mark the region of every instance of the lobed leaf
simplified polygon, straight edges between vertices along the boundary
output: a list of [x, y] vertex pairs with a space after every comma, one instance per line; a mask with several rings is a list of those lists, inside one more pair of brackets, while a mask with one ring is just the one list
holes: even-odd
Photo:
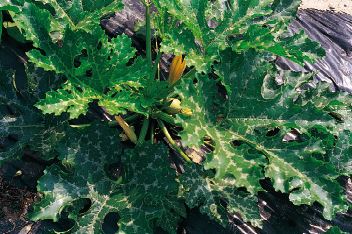
[[34, 38], [32, 34], [33, 28], [28, 28], [26, 22], [27, 21], [26, 17], [28, 5], [35, 6], [47, 11], [50, 16], [50, 21], [43, 21], [40, 23], [50, 25], [51, 29], [51, 36], [57, 40], [63, 36], [64, 30], [67, 26], [73, 30], [81, 30], [87, 32], [92, 32], [95, 30], [96, 26], [100, 24], [100, 19], [106, 15], [122, 9], [123, 5], [121, 0], [102, 0], [98, 1], [84, 0], [64, 1], [60, 0], [7, 0], [0, 4], [0, 10], [9, 10], [20, 29], [24, 32], [27, 37], [33, 39], [34, 42], [38, 42], [41, 38]]
[[64, 137], [63, 128], [66, 124], [62, 121], [57, 119], [43, 117], [33, 106], [34, 103], [37, 99], [26, 90], [20, 90], [16, 88], [16, 83], [18, 80], [15, 71], [9, 70], [0, 70], [0, 126], [1, 130], [0, 137], [0, 143], [1, 147], [0, 154], [0, 164], [7, 160], [11, 160], [22, 157], [26, 148], [34, 151], [38, 151], [43, 154], [43, 159], [48, 160], [52, 159], [54, 156], [54, 148], [58, 141]]
[[[324, 207], [323, 213], [325, 218], [330, 219], [338, 212], [346, 211], [348, 205], [341, 185], [336, 181], [341, 173], [341, 168], [334, 168], [326, 158], [334, 158], [334, 154], [344, 149], [349, 150], [349, 144], [344, 144], [346, 138], [341, 136], [335, 139], [334, 135], [342, 129], [350, 129], [343, 122], [349, 122], [350, 115], [343, 115], [343, 120], [337, 120], [331, 114], [328, 104], [322, 105], [313, 100], [319, 100], [319, 96], [312, 100], [306, 99], [312, 90], [308, 89], [300, 93], [296, 91], [308, 83], [310, 76], [304, 76], [300, 77], [293, 73], [284, 73], [281, 78], [285, 85], [280, 85], [276, 82], [275, 69], [253, 51], [242, 55], [233, 56], [231, 52], [222, 54], [222, 62], [218, 71], [230, 91], [227, 101], [222, 100], [215, 80], [198, 77], [196, 85], [192, 80], [184, 81], [176, 91], [180, 96], [185, 107], [192, 109], [193, 113], [192, 118], [181, 116], [178, 119], [184, 130], [180, 133], [184, 145], [200, 146], [206, 137], [210, 138], [215, 150], [208, 156], [204, 165], [205, 169], [216, 169], [215, 178], [219, 180], [233, 179], [237, 188], [244, 187], [248, 192], [255, 194], [262, 189], [259, 182], [266, 177], [271, 179], [276, 190], [290, 194], [290, 199], [295, 205], [319, 203]], [[335, 106], [336, 110], [351, 110], [351, 102], [345, 97], [345, 106]], [[337, 103], [336, 95], [324, 96], [327, 103]], [[291, 139], [287, 137], [297, 132], [297, 138]], [[344, 166], [349, 164], [347, 155]], [[207, 116], [217, 116], [216, 120]], [[218, 114], [213, 111], [218, 109]]]
[[170, 1], [162, 0], [155, 0], [154, 2], [159, 12], [155, 20], [158, 27], [158, 33], [162, 39], [162, 43], [161, 50], [166, 53], [181, 54], [187, 53], [186, 59], [189, 66], [194, 66], [200, 72], [208, 72], [213, 62], [220, 60], [220, 53], [229, 47], [236, 53], [254, 49], [258, 51], [267, 51], [277, 55], [286, 57], [302, 65], [304, 61], [312, 62], [317, 58], [317, 54], [321, 57], [324, 53], [317, 43], [311, 41], [302, 33], [291, 36], [284, 34], [290, 21], [295, 17], [300, 1], [296, 0], [285, 1], [271, 0], [260, 1], [256, 0], [247, 1], [239, 0], [223, 1], [225, 0], [209, 1], [205, 1], [193, 0], [189, 1], [175, 0]]
[[180, 176], [180, 180], [182, 195], [185, 199], [187, 205], [191, 208], [200, 207], [200, 211], [206, 214], [224, 226], [229, 226], [228, 213], [238, 213], [242, 215], [243, 220], [250, 223], [255, 226], [262, 226], [262, 221], [260, 217], [257, 201], [257, 197], [238, 190], [236, 188], [236, 181], [231, 179], [219, 180], [213, 177], [210, 172], [205, 171], [202, 167], [193, 165], [186, 168], [185, 173]]
[[[77, 224], [71, 230], [76, 233], [102, 233], [102, 224], [106, 216], [111, 212], [118, 212], [120, 217], [118, 224], [120, 233], [153, 233], [153, 229], [158, 226], [171, 233], [176, 233], [176, 228], [180, 218], [186, 216], [182, 201], [177, 198], [178, 185], [175, 180], [175, 171], [169, 167], [168, 156], [168, 149], [163, 144], [153, 145], [146, 144], [135, 149], [126, 149], [118, 140], [118, 131], [97, 123], [87, 128], [71, 129], [67, 131], [67, 141], [63, 141], [58, 147], [59, 157], [63, 164], [65, 171], [55, 164], [46, 170], [45, 174], [39, 181], [38, 190], [44, 194], [44, 198], [36, 206], [31, 216], [33, 220], [44, 219], [58, 220], [62, 211], [75, 202], [83, 198], [91, 200], [91, 206], [85, 213], [72, 216]], [[113, 177], [109, 168], [118, 165], [123, 165], [118, 169], [123, 172], [118, 180]]]

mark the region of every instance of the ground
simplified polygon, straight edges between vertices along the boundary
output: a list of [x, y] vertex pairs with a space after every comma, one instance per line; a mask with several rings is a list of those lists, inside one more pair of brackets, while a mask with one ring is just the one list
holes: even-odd
[[302, 8], [313, 8], [323, 10], [332, 10], [339, 11], [347, 13], [352, 14], [352, 0], [303, 0], [302, 3]]

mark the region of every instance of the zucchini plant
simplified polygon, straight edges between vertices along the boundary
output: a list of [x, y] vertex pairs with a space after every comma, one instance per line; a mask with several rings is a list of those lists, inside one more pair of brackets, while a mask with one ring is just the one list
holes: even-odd
[[[225, 227], [229, 225], [229, 214], [238, 213], [247, 222], [260, 228], [263, 224], [258, 205], [258, 192], [265, 190], [260, 183], [265, 179], [270, 180], [275, 190], [289, 194], [290, 201], [296, 205], [321, 204], [324, 218], [330, 220], [339, 212], [345, 212], [350, 206], [339, 177], [352, 175], [351, 98], [347, 93], [329, 92], [329, 84], [313, 82], [314, 74], [304, 74], [279, 70], [274, 63], [278, 55], [302, 65], [324, 56], [324, 50], [302, 32], [294, 34], [288, 32], [288, 26], [295, 16], [300, 4], [300, 0], [141, 0], [145, 7], [145, 48], [135, 48], [130, 37], [123, 34], [110, 38], [100, 26], [100, 20], [111, 12], [123, 10], [122, 0], [74, 0], [70, 1], [50, 0], [7, 0], [0, 3], [0, 10], [6, 10], [26, 40], [32, 43], [31, 49], [26, 52], [28, 59], [26, 66], [28, 88], [21, 90], [16, 89], [16, 72], [12, 70], [1, 71], [1, 140], [0, 163], [19, 157], [28, 149], [38, 152], [46, 160], [57, 158], [56, 162], [47, 168], [38, 182], [37, 190], [43, 195], [29, 214], [32, 220], [50, 219], [57, 222], [65, 213], [75, 223], [69, 231], [76, 233], [103, 233], [102, 224], [109, 213], [118, 213], [118, 233], [153, 233], [158, 227], [170, 233], [176, 233], [178, 225], [187, 214], [186, 208], [196, 208]], [[160, 62], [163, 55], [174, 56], [167, 72], [161, 69]], [[54, 78], [56, 83], [43, 87], [40, 83]], [[187, 148], [198, 152], [203, 146], [209, 150], [200, 154], [191, 153]], [[93, 113], [99, 111], [105, 118], [93, 118]]]

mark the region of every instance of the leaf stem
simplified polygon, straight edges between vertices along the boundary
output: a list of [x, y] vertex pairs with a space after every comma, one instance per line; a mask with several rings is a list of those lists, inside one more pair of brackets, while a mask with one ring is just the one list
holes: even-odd
[[190, 78], [190, 77], [195, 75], [197, 71], [195, 70], [197, 69], [193, 68], [190, 70], [184, 75], [183, 76], [182, 78], [185, 79]]
[[178, 124], [177, 124], [172, 116], [162, 111], [158, 111], [154, 113], [153, 112], [152, 117], [156, 119], [160, 119], [170, 124], [178, 126]]
[[140, 133], [137, 144], [141, 144], [145, 141], [145, 137], [146, 137], [149, 126], [150, 121], [149, 118], [145, 118], [143, 122], [143, 123]]
[[159, 65], [162, 53], [161, 55], [160, 51], [157, 55], [154, 65], [152, 73], [153, 79], [158, 71], [158, 80], [160, 80], [160, 78]]
[[[150, 8], [151, 4], [150, 0], [145, 0], [145, 4], [146, 10], [145, 14], [146, 20], [146, 53], [148, 64], [149, 70], [151, 73], [153, 65], [152, 62], [152, 55], [151, 36], [151, 15]], [[149, 74], [151, 75], [153, 74]]]
[[126, 123], [127, 122], [131, 122], [135, 120], [139, 117], [139, 114], [135, 113], [134, 113], [129, 116], [125, 118]]
[[171, 136], [162, 120], [157, 119], [158, 124], [165, 136], [168, 140], [169, 142], [172, 146], [182, 157], [186, 162], [191, 163], [192, 161], [190, 159], [176, 143]]
[[155, 122], [153, 121], [151, 121], [150, 134], [151, 145], [152, 144], [154, 144], [154, 140], [155, 128]]

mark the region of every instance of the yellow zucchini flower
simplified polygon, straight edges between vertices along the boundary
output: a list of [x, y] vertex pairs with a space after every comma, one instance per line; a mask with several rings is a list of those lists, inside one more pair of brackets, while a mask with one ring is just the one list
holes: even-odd
[[174, 85], [181, 77], [186, 67], [186, 62], [183, 58], [181, 54], [180, 56], [175, 56], [172, 61], [172, 63], [170, 67], [169, 76], [168, 81], [170, 85]]

